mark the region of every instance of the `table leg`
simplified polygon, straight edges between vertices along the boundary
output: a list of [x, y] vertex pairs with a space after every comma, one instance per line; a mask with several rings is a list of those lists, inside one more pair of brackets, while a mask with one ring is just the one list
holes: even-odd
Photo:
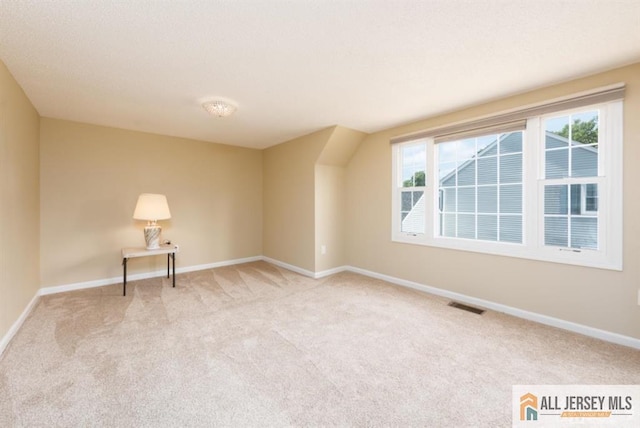
[[167, 255], [167, 278], [169, 278], [170, 274], [169, 276], [170, 271], [169, 270], [170, 262], [170, 258], [171, 254], [169, 252]]
[[171, 257], [173, 261], [173, 286], [175, 289], [175, 258], [176, 254], [172, 252]]
[[123, 296], [126, 296], [126, 292], [127, 274], [127, 258], [123, 258]]

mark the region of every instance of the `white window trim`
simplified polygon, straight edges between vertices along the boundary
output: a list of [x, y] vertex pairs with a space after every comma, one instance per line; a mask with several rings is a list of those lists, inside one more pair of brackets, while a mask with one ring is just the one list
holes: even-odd
[[[543, 213], [544, 185], [551, 182], [543, 179], [544, 144], [540, 143], [542, 119], [548, 116], [558, 116], [561, 112], [527, 119], [527, 128], [523, 136], [523, 244], [518, 244], [446, 237], [438, 236], [438, 217], [435, 209], [438, 203], [437, 151], [432, 137], [392, 145], [393, 170], [392, 195], [392, 241], [397, 242], [473, 252], [613, 270], [622, 270], [623, 266], [623, 210], [623, 189], [622, 184], [623, 170], [623, 100], [618, 100], [571, 110], [575, 111], [600, 109], [600, 140], [607, 145], [606, 150], [599, 150], [599, 166], [600, 176], [574, 180], [578, 182], [599, 183], [598, 200], [599, 213], [598, 218], [599, 250], [576, 250], [544, 246]], [[425, 195], [425, 234], [400, 233], [400, 210], [399, 185], [402, 172], [398, 153], [404, 145], [424, 143], [427, 155], [426, 178]]]

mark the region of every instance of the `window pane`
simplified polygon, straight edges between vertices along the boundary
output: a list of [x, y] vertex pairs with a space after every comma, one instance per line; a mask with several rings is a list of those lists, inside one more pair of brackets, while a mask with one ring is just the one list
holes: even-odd
[[597, 184], [587, 184], [586, 186], [585, 207], [585, 211], [590, 212], [594, 212], [598, 211], [598, 193]]
[[547, 179], [554, 178], [561, 178], [568, 177], [569, 169], [569, 153], [568, 149], [561, 149], [559, 150], [546, 151], [545, 156], [545, 176]]
[[413, 175], [408, 176], [408, 178], [404, 179], [403, 182], [402, 187], [425, 187], [425, 179], [426, 179], [424, 170], [414, 171]]
[[598, 207], [598, 185], [595, 183], [591, 183], [587, 184], [575, 184], [571, 185], [571, 215], [587, 215], [592, 216], [597, 215]]
[[507, 185], [505, 186], [500, 186], [499, 191], [500, 192], [499, 199], [499, 205], [500, 213], [522, 213], [522, 185]]
[[576, 147], [572, 148], [571, 172], [573, 177], [592, 177], [598, 175], [598, 151], [597, 146], [585, 146], [583, 147]]
[[425, 186], [426, 155], [426, 144], [414, 144], [412, 145], [403, 146], [400, 153], [402, 161], [402, 187]]
[[458, 232], [457, 236], [461, 238], [475, 239], [475, 214], [458, 214]]
[[[502, 226], [496, 212], [519, 214], [505, 220], [502, 240], [508, 242], [522, 242], [522, 197], [523, 157], [522, 152], [523, 132], [519, 131], [497, 135], [491, 135], [452, 142], [440, 143], [439, 151], [444, 155], [439, 159], [440, 195], [440, 210], [446, 214], [458, 214], [455, 218], [441, 217], [440, 230], [444, 236], [454, 236], [472, 239], [499, 240]], [[493, 214], [479, 219], [478, 213]], [[483, 233], [478, 226], [480, 220], [485, 228]], [[451, 148], [455, 144], [455, 164]], [[499, 188], [497, 183], [510, 183]]]
[[577, 143], [584, 144], [598, 144], [598, 111], [592, 111], [573, 115], [572, 114], [571, 135], [571, 139], [574, 145]]
[[443, 217], [444, 225], [443, 229], [444, 233], [444, 236], [451, 237], [455, 237], [456, 235], [456, 214], [444, 214]]
[[546, 131], [545, 138], [545, 178], [586, 177], [598, 176], [598, 125], [599, 115], [598, 110], [561, 117], [549, 119], [544, 122]]
[[497, 136], [493, 135], [488, 136], [480, 137], [477, 138], [477, 156], [480, 157], [493, 156], [497, 154]]
[[456, 159], [460, 162], [469, 159], [473, 158], [476, 154], [476, 138], [467, 139], [463, 140], [457, 142], [457, 148]]
[[514, 153], [518, 152], [522, 152], [522, 132], [519, 131], [506, 134], [502, 134], [500, 137], [500, 154]]
[[470, 160], [463, 163], [459, 163], [458, 170], [458, 186], [469, 185], [474, 185], [476, 180], [476, 160]]
[[476, 209], [475, 204], [475, 187], [458, 188], [458, 206], [457, 208], [458, 212], [469, 212], [473, 213]]
[[450, 187], [456, 185], [456, 172], [457, 166], [456, 162], [447, 162], [439, 164], [439, 174], [440, 186], [445, 187]]
[[[587, 184], [555, 185], [545, 185], [545, 202], [544, 213], [549, 216], [545, 218], [545, 245], [579, 248], [597, 249], [598, 245], [597, 230], [598, 226], [597, 211], [597, 183]], [[589, 211], [588, 207], [595, 208]]]
[[477, 193], [477, 197], [478, 213], [497, 213], [497, 186], [482, 186], [478, 188]]
[[446, 188], [441, 192], [441, 196], [443, 199], [441, 202], [442, 209], [446, 212], [456, 212], [456, 188]]
[[513, 155], [506, 155], [500, 157], [500, 183], [509, 183], [522, 182], [522, 154], [515, 154]]
[[548, 185], [544, 187], [544, 214], [568, 214], [568, 185]]
[[545, 145], [547, 149], [564, 148], [568, 148], [568, 139], [564, 137], [548, 132], [545, 137]]
[[477, 165], [478, 171], [477, 175], [478, 179], [478, 184], [493, 184], [497, 183], [497, 157], [491, 157], [489, 158], [481, 158], [477, 160]]
[[545, 120], [545, 149], [560, 148], [564, 148], [568, 147], [570, 116], [563, 116]]
[[571, 197], [570, 213], [573, 215], [580, 215], [582, 212], [582, 185], [578, 184], [574, 184], [570, 186], [570, 199]]
[[438, 149], [438, 163], [455, 162], [456, 160], [456, 146], [455, 142], [449, 142], [445, 143], [441, 143], [437, 145]]
[[484, 240], [495, 241], [497, 240], [497, 232], [498, 228], [497, 221], [497, 215], [478, 215], [478, 229], [477, 233], [478, 239]]
[[412, 196], [411, 192], [401, 192], [401, 211], [406, 212], [410, 211], [413, 205], [412, 204]]
[[499, 240], [503, 242], [522, 243], [522, 216], [518, 215], [514, 216], [499, 216]]
[[550, 246], [568, 247], [568, 217], [545, 217], [545, 227], [544, 231], [545, 241], [545, 245]]
[[598, 249], [598, 239], [597, 235], [598, 219], [595, 217], [572, 217], [571, 222], [571, 248]]
[[[401, 231], [409, 233], [424, 233], [425, 225], [425, 203], [424, 192], [420, 191], [416, 191], [412, 192], [402, 192], [402, 212]], [[408, 210], [404, 208], [408, 206]]]

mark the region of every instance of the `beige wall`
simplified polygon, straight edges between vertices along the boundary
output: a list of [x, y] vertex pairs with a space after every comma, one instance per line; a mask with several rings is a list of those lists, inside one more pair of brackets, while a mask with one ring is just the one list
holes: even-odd
[[[345, 168], [360, 143], [366, 134], [339, 126], [334, 126], [269, 148], [264, 151], [264, 225], [263, 247], [265, 256], [305, 269], [314, 273], [345, 265], [344, 239], [345, 183]], [[327, 248], [326, 254], [320, 253], [323, 245]]]
[[39, 287], [39, 154], [39, 115], [3, 63], [0, 60], [0, 339], [6, 334], [35, 295]]
[[[345, 242], [346, 178], [346, 167], [362, 141], [367, 134], [340, 126], [336, 126], [324, 147], [316, 163], [315, 174], [315, 272], [320, 272], [344, 266], [346, 262]], [[323, 245], [326, 249], [326, 253], [322, 254]]]
[[[365, 139], [352, 159], [347, 172], [347, 258], [350, 265], [534, 312], [634, 337], [640, 339], [640, 307], [637, 303], [640, 280], [640, 232], [638, 187], [640, 180], [640, 63], [631, 66], [561, 84], [374, 134]], [[504, 110], [618, 82], [625, 82], [627, 87], [624, 109], [624, 270], [620, 272], [482, 254], [391, 242], [391, 150], [389, 139], [394, 136]]]
[[[145, 223], [131, 219], [139, 193], [161, 193], [167, 196], [172, 216], [171, 220], [161, 222], [163, 236], [181, 245], [176, 267], [186, 267], [253, 256], [262, 255], [262, 151], [44, 118], [41, 122], [41, 274], [44, 287], [117, 277], [121, 275], [120, 247], [145, 245], [142, 230]], [[132, 260], [128, 265], [131, 273], [163, 269], [167, 260], [163, 257]]]
[[[346, 262], [344, 247], [344, 213], [346, 201], [345, 180], [345, 168], [340, 166], [322, 165], [315, 165], [315, 229], [316, 233], [315, 240], [315, 273], [343, 266]], [[321, 246], [326, 247], [326, 253], [322, 255]]]
[[334, 128], [329, 128], [265, 149], [263, 153], [264, 216], [263, 223], [263, 255], [311, 271], [315, 271], [315, 164], [323, 148], [333, 133]]

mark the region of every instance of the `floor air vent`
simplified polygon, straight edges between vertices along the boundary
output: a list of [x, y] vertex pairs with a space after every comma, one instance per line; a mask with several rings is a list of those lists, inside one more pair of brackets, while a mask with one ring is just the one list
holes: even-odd
[[449, 306], [463, 310], [477, 314], [481, 315], [481, 314], [485, 312], [485, 310], [477, 308], [463, 304], [456, 302], [452, 301], [447, 305]]

